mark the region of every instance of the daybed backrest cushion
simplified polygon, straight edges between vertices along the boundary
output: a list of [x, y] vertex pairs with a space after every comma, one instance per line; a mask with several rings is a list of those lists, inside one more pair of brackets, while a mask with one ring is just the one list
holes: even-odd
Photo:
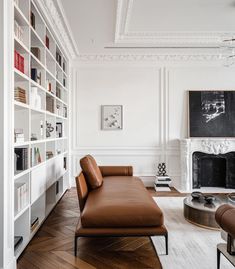
[[88, 184], [91, 189], [95, 189], [101, 186], [103, 182], [103, 178], [100, 170], [95, 160], [91, 155], [87, 155], [80, 160], [80, 164], [86, 179]]
[[84, 176], [82, 172], [75, 178], [76, 180], [77, 191], [79, 202], [80, 211], [82, 212], [83, 209], [88, 195], [88, 188], [85, 177]]

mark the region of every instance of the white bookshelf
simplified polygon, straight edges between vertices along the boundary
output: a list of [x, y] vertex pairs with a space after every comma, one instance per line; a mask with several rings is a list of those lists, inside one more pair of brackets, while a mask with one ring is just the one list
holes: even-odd
[[[45, 219], [65, 192], [68, 187], [68, 104], [69, 97], [68, 82], [68, 60], [56, 39], [51, 31], [33, 0], [17, 0], [14, 4], [15, 33], [14, 38], [14, 50], [24, 58], [24, 70], [22, 70], [22, 65], [18, 60], [18, 55], [14, 60], [14, 87], [13, 91], [14, 115], [14, 153], [15, 158], [14, 165], [15, 169], [13, 178], [15, 187], [14, 206], [15, 236], [22, 236], [23, 240], [15, 249], [15, 255], [17, 259]], [[34, 217], [38, 218], [37, 224], [31, 230], [31, 221]], [[34, 24], [32, 24], [32, 12], [34, 16]]]

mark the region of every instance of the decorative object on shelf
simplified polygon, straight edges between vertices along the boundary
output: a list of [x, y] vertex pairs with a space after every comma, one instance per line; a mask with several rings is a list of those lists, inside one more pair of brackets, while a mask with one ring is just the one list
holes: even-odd
[[189, 137], [235, 137], [235, 108], [234, 104], [235, 96], [235, 91], [189, 91]]
[[49, 92], [52, 92], [52, 84], [48, 78], [46, 81], [47, 89]]
[[63, 124], [61, 122], [57, 122], [56, 125], [56, 136], [57, 138], [61, 138], [63, 135]]
[[56, 151], [57, 155], [58, 155], [62, 153], [62, 150], [58, 148], [57, 149]]
[[67, 118], [67, 107], [65, 106], [63, 106], [63, 117], [66, 118]]
[[235, 203], [235, 192], [231, 193], [230, 192], [227, 196], [229, 201], [233, 203]]
[[67, 157], [64, 157], [64, 165], [63, 166], [66, 171], [67, 169]]
[[45, 40], [46, 46], [49, 50], [50, 48], [50, 41], [48, 36], [46, 34]]
[[42, 162], [40, 151], [39, 147], [33, 147], [35, 148], [31, 148], [31, 165], [33, 166], [38, 164]]
[[31, 135], [31, 141], [35, 141], [38, 140], [37, 137], [37, 135], [33, 133]]
[[24, 133], [22, 128], [16, 128], [14, 129], [15, 139], [15, 143], [23, 143], [25, 139], [24, 138]]
[[52, 127], [52, 124], [48, 122], [46, 122], [46, 136], [47, 138], [52, 136], [51, 135], [50, 133], [54, 131], [54, 127]]
[[38, 88], [36, 87], [31, 87], [30, 98], [30, 105], [34, 108], [40, 110], [42, 109], [42, 104], [41, 97], [38, 93]]
[[38, 47], [31, 47], [31, 51], [34, 56], [40, 61], [41, 57], [40, 48]]
[[35, 16], [33, 12], [31, 10], [30, 22], [31, 20], [31, 25], [35, 31]]
[[56, 52], [56, 60], [59, 65], [62, 66], [62, 57], [59, 52]]
[[123, 109], [122, 105], [102, 105], [101, 108], [101, 129], [104, 130], [122, 130], [123, 128]]
[[54, 156], [52, 151], [47, 151], [46, 154], [46, 158], [47, 160], [53, 157]]
[[19, 51], [18, 53], [16, 49], [14, 52], [14, 64], [15, 68], [19, 70], [20, 72], [24, 73], [24, 57], [21, 55], [20, 55]]
[[63, 69], [64, 73], [66, 69], [66, 65], [64, 60], [63, 62]]
[[166, 164], [164, 163], [159, 163], [158, 166], [158, 176], [166, 176]]
[[17, 101], [25, 104], [27, 103], [26, 96], [26, 90], [22, 88], [18, 87], [16, 87], [14, 91], [14, 97], [15, 101]]
[[42, 140], [44, 136], [43, 127], [43, 120], [41, 120], [40, 123], [40, 134]]
[[14, 33], [17, 38], [22, 42], [23, 42], [23, 38], [24, 32], [23, 28], [19, 25], [17, 21], [15, 19], [14, 24]]

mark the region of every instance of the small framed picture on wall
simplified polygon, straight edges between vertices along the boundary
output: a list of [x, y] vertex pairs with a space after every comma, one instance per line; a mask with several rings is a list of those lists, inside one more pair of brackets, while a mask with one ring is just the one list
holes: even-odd
[[101, 129], [104, 130], [122, 130], [123, 128], [123, 106], [121, 105], [102, 105], [101, 108]]

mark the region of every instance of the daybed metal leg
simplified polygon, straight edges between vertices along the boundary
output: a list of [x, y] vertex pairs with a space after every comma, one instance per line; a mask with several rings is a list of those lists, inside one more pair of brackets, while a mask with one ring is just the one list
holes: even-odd
[[76, 236], [75, 235], [74, 246], [74, 255], [77, 256], [77, 241], [78, 237]]
[[168, 232], [165, 236], [165, 241], [166, 251], [166, 255], [168, 255]]

